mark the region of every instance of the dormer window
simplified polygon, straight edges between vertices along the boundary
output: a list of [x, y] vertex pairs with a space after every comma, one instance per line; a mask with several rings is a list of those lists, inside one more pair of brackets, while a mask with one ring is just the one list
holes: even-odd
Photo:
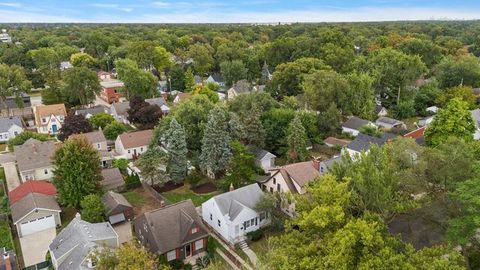
[[46, 121], [47, 123], [46, 118], [42, 118], [42, 123], [46, 123]]

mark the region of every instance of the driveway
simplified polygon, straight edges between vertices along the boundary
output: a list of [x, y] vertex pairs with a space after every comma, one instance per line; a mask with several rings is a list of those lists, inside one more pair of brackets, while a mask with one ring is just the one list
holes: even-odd
[[129, 241], [133, 239], [132, 231], [132, 227], [130, 222], [127, 221], [122, 223], [114, 225], [113, 226], [113, 227], [115, 231], [118, 235], [120, 244], [122, 244]]
[[31, 106], [33, 107], [35, 106], [42, 105], [42, 99], [41, 95], [39, 96], [34, 96], [30, 97], [31, 102]]
[[16, 162], [6, 162], [8, 163], [3, 163], [2, 165], [4, 169], [7, 185], [8, 191], [10, 191], [14, 189], [20, 185], [21, 183], [18, 175], [17, 170], [15, 163]]
[[0, 154], [0, 164], [2, 164], [10, 162], [15, 162], [16, 160], [15, 155], [14, 155], [11, 153], [7, 153], [3, 154]]
[[19, 238], [23, 256], [24, 260], [25, 267], [27, 267], [45, 261], [45, 256], [48, 250], [50, 244], [56, 236], [56, 228], [51, 228], [46, 230], [35, 233]]

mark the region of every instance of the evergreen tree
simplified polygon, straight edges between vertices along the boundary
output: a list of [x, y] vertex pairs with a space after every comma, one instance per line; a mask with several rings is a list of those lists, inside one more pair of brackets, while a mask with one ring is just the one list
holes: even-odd
[[223, 190], [227, 190], [232, 185], [237, 188], [250, 184], [254, 182], [256, 173], [255, 170], [255, 156], [249, 152], [247, 148], [243, 144], [238, 141], [232, 141], [231, 146], [233, 151], [233, 155], [229, 163], [225, 179], [221, 186]]
[[250, 113], [244, 117], [245, 137], [245, 143], [248, 145], [253, 145], [259, 148], [264, 147], [265, 143], [265, 139], [266, 133], [261, 121], [260, 116], [261, 118], [261, 113], [258, 107], [254, 107]]
[[166, 174], [166, 170], [165, 165], [168, 161], [167, 154], [159, 147], [155, 145], [151, 145], [146, 152], [142, 154], [136, 162], [137, 167], [141, 170], [141, 176], [146, 180], [150, 182], [150, 185], [159, 184], [161, 185], [169, 180]]
[[208, 121], [205, 127], [201, 150], [200, 163], [202, 170], [212, 177], [216, 177], [224, 172], [232, 155], [230, 147], [231, 138], [229, 134], [228, 125], [228, 116], [225, 109], [217, 106], [210, 112]]
[[308, 140], [305, 129], [302, 124], [301, 119], [299, 114], [296, 114], [294, 119], [290, 124], [288, 130], [287, 140], [287, 144], [288, 148], [287, 157], [290, 162], [294, 162], [303, 161], [308, 158], [308, 153], [307, 149], [308, 144]]
[[230, 119], [228, 123], [230, 133], [232, 140], [235, 140], [244, 141], [246, 137], [245, 128], [242, 123], [239, 116], [235, 113], [231, 112], [233, 113], [230, 113]]
[[167, 141], [167, 150], [169, 155], [169, 159], [167, 167], [167, 170], [170, 176], [171, 180], [177, 183], [183, 181], [187, 173], [187, 148], [185, 131], [183, 127], [174, 118], [170, 123], [170, 127], [167, 133], [166, 139]]
[[192, 68], [188, 68], [186, 72], [185, 73], [185, 77], [184, 81], [185, 87], [185, 92], [192, 92], [195, 87], [195, 82], [194, 75], [191, 69]]
[[61, 204], [70, 207], [78, 207], [85, 196], [98, 192], [100, 185], [101, 177], [100, 158], [98, 153], [84, 136], [79, 136], [67, 140], [55, 153], [53, 157], [54, 173], [53, 182], [56, 188], [58, 195], [58, 199]]
[[269, 68], [266, 62], [263, 65], [261, 74], [260, 83], [264, 85], [270, 80], [270, 73]]

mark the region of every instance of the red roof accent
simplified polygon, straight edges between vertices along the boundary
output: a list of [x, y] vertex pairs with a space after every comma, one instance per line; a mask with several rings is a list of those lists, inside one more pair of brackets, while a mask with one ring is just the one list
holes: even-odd
[[425, 127], [421, 127], [402, 136], [408, 138], [419, 139], [424, 137]]
[[34, 180], [30, 180], [25, 182], [16, 188], [9, 192], [8, 197], [9, 195], [10, 203], [12, 204], [20, 200], [26, 196], [31, 193], [36, 193], [53, 196], [57, 195], [55, 186], [51, 183], [46, 181]]

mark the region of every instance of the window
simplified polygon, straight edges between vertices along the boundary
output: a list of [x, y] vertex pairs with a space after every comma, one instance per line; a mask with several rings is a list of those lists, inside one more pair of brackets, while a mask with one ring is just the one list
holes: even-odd
[[273, 187], [270, 187], [270, 192], [273, 193], [274, 192]]
[[140, 151], [143, 152], [143, 147], [142, 148], [141, 146]]
[[194, 234], [198, 232], [198, 228], [196, 227], [191, 229], [191, 234]]
[[97, 149], [101, 149], [101, 144], [99, 143], [97, 143]]
[[253, 217], [250, 221], [251, 226], [254, 226], [255, 220]]
[[218, 226], [221, 227], [221, 224], [220, 220], [217, 220]]
[[171, 261], [176, 259], [176, 251], [174, 250], [167, 252], [167, 261]]
[[0, 134], [0, 139], [3, 139], [3, 135]]
[[244, 223], [244, 229], [248, 229], [246, 228], [250, 227], [250, 220], [246, 221]]
[[276, 178], [273, 178], [273, 183], [275, 186], [276, 182]]
[[44, 169], [44, 174], [48, 174], [48, 169]]
[[213, 220], [213, 216], [210, 212], [210, 220]]
[[203, 239], [201, 239], [195, 242], [195, 251], [197, 251], [203, 248]]
[[262, 222], [266, 217], [265, 213], [261, 212], [263, 213], [260, 213], [260, 222]]
[[129, 155], [131, 152], [131, 150], [126, 151], [128, 152]]
[[14, 134], [15, 136], [19, 134], [18, 133], [17, 131], [14, 131]]
[[5, 139], [8, 139], [8, 134], [5, 134]]
[[46, 123], [46, 118], [42, 118], [42, 123]]
[[280, 184], [277, 184], [277, 192], [281, 192], [281, 188]]

